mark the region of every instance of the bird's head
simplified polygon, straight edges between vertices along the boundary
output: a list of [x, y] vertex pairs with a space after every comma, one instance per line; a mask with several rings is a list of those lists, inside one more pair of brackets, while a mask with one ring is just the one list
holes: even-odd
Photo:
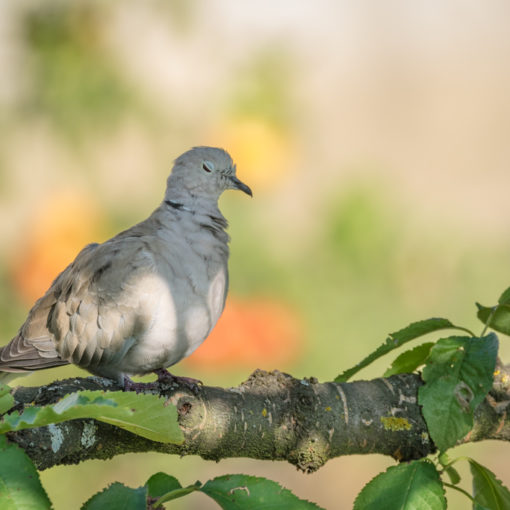
[[236, 177], [236, 166], [227, 152], [223, 149], [210, 147], [195, 147], [176, 158], [172, 172], [167, 180], [167, 195], [179, 197], [191, 196], [203, 199], [217, 200], [223, 191], [230, 189], [240, 190], [251, 196], [253, 191]]

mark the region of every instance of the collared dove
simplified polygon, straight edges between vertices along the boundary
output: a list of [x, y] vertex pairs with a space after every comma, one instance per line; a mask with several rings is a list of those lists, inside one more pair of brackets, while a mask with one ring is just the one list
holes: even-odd
[[174, 377], [165, 370], [193, 352], [208, 336], [223, 311], [228, 287], [229, 236], [226, 232], [227, 222], [218, 207], [218, 198], [225, 189], [238, 189], [252, 196], [251, 189], [236, 177], [236, 168], [227, 152], [219, 148], [195, 147], [177, 158], [167, 182], [167, 189], [162, 203], [147, 219], [101, 244], [89, 244], [79, 253], [74, 261], [57, 277], [48, 290], [34, 305], [16, 336], [0, 350], [0, 372], [26, 372], [73, 363], [96, 375], [113, 379], [126, 388], [131, 382], [128, 376], [156, 372], [159, 377]]

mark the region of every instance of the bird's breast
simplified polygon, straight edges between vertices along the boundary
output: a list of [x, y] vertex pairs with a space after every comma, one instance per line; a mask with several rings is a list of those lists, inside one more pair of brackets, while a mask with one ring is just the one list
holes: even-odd
[[195, 267], [194, 278], [190, 278], [183, 269], [183, 274], [165, 271], [146, 277], [140, 295], [145, 296], [140, 305], [139, 314], [145, 318], [145, 328], [141, 331], [137, 342], [126, 358], [126, 373], [145, 373], [158, 368], [171, 366], [192, 353], [207, 337], [219, 318], [223, 310], [227, 288], [227, 267], [219, 264], [211, 277], [208, 273], [212, 267]]

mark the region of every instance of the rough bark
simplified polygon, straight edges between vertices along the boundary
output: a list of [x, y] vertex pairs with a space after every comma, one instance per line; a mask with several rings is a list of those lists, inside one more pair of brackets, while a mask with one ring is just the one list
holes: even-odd
[[[199, 455], [204, 458], [217, 460], [228, 457], [242, 457], [288, 461], [307, 473], [315, 471], [331, 458], [348, 454], [379, 453], [389, 455], [399, 460], [408, 460], [423, 457], [435, 450], [417, 402], [417, 390], [422, 383], [419, 375], [409, 374], [352, 383], [320, 383], [315, 379], [296, 379], [279, 371], [267, 372], [256, 370], [247, 381], [234, 388], [201, 387], [196, 394], [181, 387], [162, 385], [158, 391], [178, 408], [180, 425], [186, 439], [182, 445], [164, 444], [150, 441], [113, 426], [92, 420], [74, 420], [59, 424], [9, 433], [9, 438], [23, 447], [39, 469], [45, 469], [55, 465], [77, 463], [87, 459], [106, 459], [127, 452], [155, 451], [181, 455]], [[510, 424], [507, 418], [510, 408], [510, 377], [508, 367], [499, 367], [492, 391], [476, 411], [474, 428], [462, 442], [490, 439], [510, 440]], [[18, 411], [29, 405], [42, 405], [55, 402], [64, 395], [81, 389], [112, 390], [112, 382], [92, 377], [84, 379], [70, 379], [39, 387], [17, 387], [14, 392]]]

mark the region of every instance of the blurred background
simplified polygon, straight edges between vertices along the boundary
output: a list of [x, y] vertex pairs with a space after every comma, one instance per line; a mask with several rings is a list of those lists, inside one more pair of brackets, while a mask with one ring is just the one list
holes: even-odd
[[[233, 192], [223, 195], [220, 205], [231, 226], [231, 289], [225, 313], [213, 334], [190, 359], [178, 365], [176, 373], [196, 377], [211, 385], [237, 385], [256, 368], [275, 369], [328, 381], [382, 343], [388, 333], [419, 319], [440, 315], [478, 331], [474, 301], [492, 305], [510, 282], [510, 30], [510, 5], [506, 1], [352, 2], [329, 0], [242, 3], [234, 0], [112, 1], [4, 0], [0, 2], [0, 340], [5, 344], [16, 332], [33, 303], [86, 243], [104, 240], [147, 216], [160, 202], [173, 158], [194, 145], [217, 145], [229, 150], [237, 164], [239, 177], [253, 188], [254, 200]], [[215, 462], [145, 453], [44, 471], [41, 478], [57, 508], [75, 508], [114, 479], [138, 487], [158, 469], [177, 476], [183, 485], [227, 473], [242, 472], [269, 477], [327, 509], [350, 508], [357, 492], [377, 473], [394, 462], [377, 455], [337, 458], [313, 475], [303, 475], [287, 464], [238, 459]], [[510, 486], [509, 444], [487, 442], [458, 448], [458, 455], [475, 455]], [[16, 383], [35, 385], [82, 373], [72, 366], [33, 375]], [[168, 506], [184, 510], [216, 508], [205, 496], [195, 494]], [[361, 373], [362, 378], [376, 377], [391, 363], [391, 356]], [[467, 500], [449, 492], [450, 509], [467, 508]], [[509, 340], [502, 337], [501, 356], [510, 362]]]

